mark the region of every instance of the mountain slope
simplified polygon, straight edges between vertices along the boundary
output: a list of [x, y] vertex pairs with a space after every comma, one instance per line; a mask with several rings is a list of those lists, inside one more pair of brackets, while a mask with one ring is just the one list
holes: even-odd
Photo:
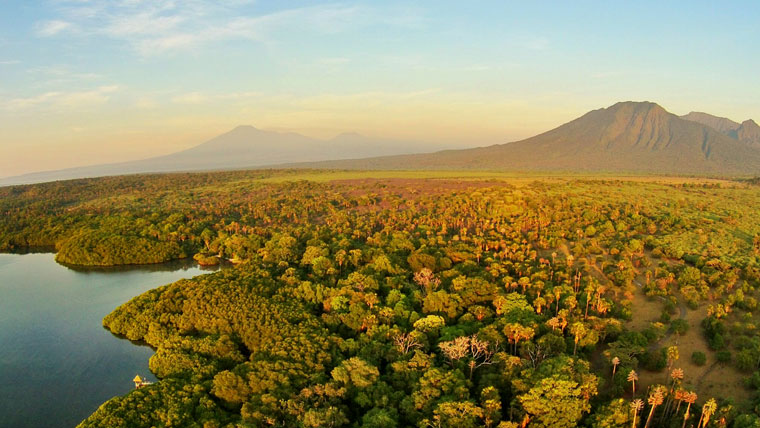
[[[346, 133], [329, 140], [322, 140], [308, 137], [295, 133], [284, 133], [259, 130], [251, 126], [241, 126], [192, 148], [168, 155], [142, 160], [35, 173], [0, 179], [0, 185], [23, 184], [77, 178], [140, 173], [232, 169], [241, 169], [296, 162], [308, 162], [338, 159], [361, 158], [414, 152], [415, 148], [425, 147], [418, 143], [368, 138], [355, 133]], [[427, 145], [434, 150], [443, 147]]]
[[704, 124], [716, 130], [721, 133], [726, 134], [739, 128], [740, 124], [727, 118], [715, 116], [707, 113], [699, 112], [691, 112], [686, 115], [680, 117], [683, 119], [688, 120]]
[[695, 174], [748, 174], [760, 171], [760, 151], [737, 141], [703, 124], [683, 119], [650, 102], [622, 102], [605, 109], [594, 110], [581, 117], [545, 133], [517, 142], [473, 149], [444, 151], [430, 154], [399, 156], [349, 161], [339, 161], [305, 165], [314, 167], [377, 169], [459, 169], [596, 171]]
[[680, 118], [697, 122], [709, 126], [723, 134], [756, 148], [760, 148], [760, 126], [750, 118], [740, 124], [729, 119], [715, 116], [706, 113], [692, 112]]
[[760, 149], [760, 126], [755, 122], [751, 119], [744, 121], [736, 131], [737, 139]]

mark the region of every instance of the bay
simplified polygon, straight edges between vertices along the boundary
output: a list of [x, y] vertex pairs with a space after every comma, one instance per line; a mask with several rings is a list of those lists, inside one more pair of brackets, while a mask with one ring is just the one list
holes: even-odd
[[0, 254], [0, 427], [73, 427], [97, 409], [100, 404], [115, 396], [125, 394], [134, 387], [132, 380], [136, 374], [155, 380], [148, 370], [148, 361], [154, 350], [115, 336], [102, 327], [102, 318], [124, 302], [148, 290], [185, 278], [189, 278], [209, 272], [189, 260], [155, 265], [89, 269], [70, 268], [56, 263], [52, 253], [33, 254]]

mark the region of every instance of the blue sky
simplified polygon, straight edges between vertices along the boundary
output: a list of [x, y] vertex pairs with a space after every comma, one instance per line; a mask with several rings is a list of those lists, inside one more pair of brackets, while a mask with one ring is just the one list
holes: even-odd
[[326, 137], [345, 131], [449, 145], [470, 146], [511, 141], [545, 131], [589, 111], [623, 100], [651, 100], [680, 115], [695, 109], [740, 120], [760, 117], [758, 2], [624, 2], [620, 1], [528, 2], [399, 2], [205, 1], [92, 0], [0, 1], [0, 177], [38, 170], [148, 157], [186, 148], [240, 124]]

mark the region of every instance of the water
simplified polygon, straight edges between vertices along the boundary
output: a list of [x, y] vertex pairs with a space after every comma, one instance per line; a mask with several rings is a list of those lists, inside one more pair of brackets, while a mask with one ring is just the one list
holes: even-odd
[[102, 327], [102, 318], [118, 306], [145, 291], [180, 279], [193, 277], [208, 272], [186, 261], [147, 266], [85, 270], [68, 268], [56, 263], [53, 254], [40, 254], [0, 254], [0, 427], [73, 427], [97, 409], [99, 405], [114, 396], [125, 394], [133, 388], [132, 378], [137, 374], [155, 380], [148, 370], [148, 361], [153, 350], [116, 337]]

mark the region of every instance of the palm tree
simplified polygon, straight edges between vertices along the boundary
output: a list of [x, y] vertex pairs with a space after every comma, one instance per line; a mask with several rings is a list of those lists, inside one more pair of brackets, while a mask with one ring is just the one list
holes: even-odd
[[578, 344], [582, 337], [586, 336], [587, 332], [586, 326], [581, 322], [575, 322], [571, 327], [570, 333], [574, 335], [574, 347], [573, 356], [576, 356], [577, 348]]
[[664, 400], [664, 395], [663, 390], [666, 388], [662, 386], [658, 386], [654, 388], [654, 391], [650, 395], [647, 402], [651, 405], [650, 412], [645, 425], [645, 428], [648, 428], [649, 426], [656, 407], [662, 404]]
[[710, 417], [714, 414], [717, 409], [717, 402], [712, 398], [703, 405], [702, 412], [697, 428], [706, 427], [709, 422]]
[[679, 351], [677, 346], [671, 346], [666, 349], [666, 351], [668, 364], [668, 368], [666, 373], [670, 373], [671, 370], [673, 365], [679, 358]]
[[[670, 376], [672, 379], [671, 387], [668, 395], [668, 399], [665, 408], [665, 415], [669, 414], [671, 407], [673, 403], [673, 392], [677, 385], [680, 385], [680, 381], [684, 378], [684, 371], [680, 368], [676, 368], [670, 371]], [[675, 397], [678, 399], [678, 396]]]
[[690, 406], [695, 402], [698, 397], [696, 393], [694, 392], [689, 392], [684, 395], [684, 401], [687, 402], [687, 407], [686, 411], [684, 415], [684, 420], [681, 428], [685, 428], [686, 423], [690, 416]]
[[631, 370], [627, 376], [627, 380], [632, 383], [632, 396], [635, 396], [635, 383], [638, 379], [638, 377], [637, 373], [633, 370]]
[[685, 398], [686, 398], [688, 394], [689, 393], [684, 390], [679, 388], [675, 391], [674, 396], [674, 400], [679, 402], [678, 403], [675, 411], [676, 415], [679, 410], [680, 410], [680, 406]]
[[620, 359], [616, 356], [614, 357], [613, 357], [611, 361], [613, 365], [612, 377], [614, 378], [614, 377], [616, 370], [616, 369], [620, 362]]
[[644, 403], [641, 399], [636, 399], [631, 402], [630, 406], [633, 411], [633, 415], [632, 428], [636, 428], [636, 421], [637, 415], [643, 407]]

